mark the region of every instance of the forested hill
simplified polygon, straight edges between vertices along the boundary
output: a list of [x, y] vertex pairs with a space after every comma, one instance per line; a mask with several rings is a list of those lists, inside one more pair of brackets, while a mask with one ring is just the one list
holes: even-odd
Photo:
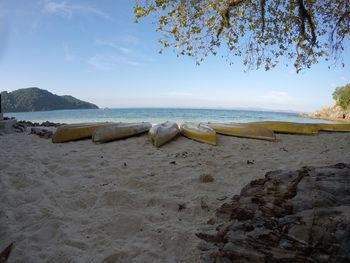
[[10, 92], [5, 91], [1, 92], [2, 112], [19, 112], [42, 111], [56, 110], [69, 109], [96, 109], [99, 107], [89, 102], [82, 101], [71, 96], [66, 95], [62, 96], [59, 96], [48, 91], [34, 87], [32, 88], [21, 89]]

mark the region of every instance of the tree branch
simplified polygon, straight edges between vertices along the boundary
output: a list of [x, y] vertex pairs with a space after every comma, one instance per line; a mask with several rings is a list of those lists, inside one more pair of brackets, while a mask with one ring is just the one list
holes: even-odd
[[[299, 17], [301, 21], [300, 29], [302, 37], [310, 41], [311, 45], [314, 45], [316, 42], [317, 37], [316, 36], [315, 30], [315, 26], [312, 20], [312, 18], [309, 11], [305, 8], [304, 1], [302, 0], [298, 0], [299, 13]], [[310, 28], [311, 34], [311, 41], [310, 38], [306, 33], [306, 27], [305, 22], [307, 22]]]
[[219, 37], [222, 32], [224, 28], [226, 28], [230, 27], [230, 13], [233, 9], [238, 7], [238, 6], [242, 4], [247, 0], [232, 0], [228, 2], [227, 6], [223, 11], [221, 15], [222, 17], [221, 23], [216, 36], [217, 36], [218, 39]]
[[[348, 20], [348, 24], [350, 21], [350, 9], [347, 10], [341, 15], [333, 29], [331, 35], [331, 39], [332, 43], [334, 39], [334, 34], [339, 25], [345, 20]], [[348, 25], [348, 32], [350, 29], [350, 25]], [[345, 36], [342, 36], [342, 40], [344, 37]]]
[[261, 15], [262, 29], [262, 33], [264, 36], [265, 26], [265, 12], [266, 14], [265, 10], [266, 0], [260, 0], [260, 11]]

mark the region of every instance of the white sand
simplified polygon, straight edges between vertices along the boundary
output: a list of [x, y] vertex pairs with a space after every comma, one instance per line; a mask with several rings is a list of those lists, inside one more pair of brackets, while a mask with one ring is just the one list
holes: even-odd
[[[327, 165], [342, 162], [350, 162], [350, 133], [323, 133], [316, 136], [277, 135], [278, 141], [273, 142], [218, 136], [218, 147], [195, 142], [182, 137], [159, 149], [152, 146], [145, 135], [124, 140], [99, 145], [95, 145], [89, 140], [60, 144], [52, 144], [50, 140], [42, 139], [34, 135], [14, 134], [0, 136], [0, 251], [14, 240], [16, 242], [9, 261], [14, 262], [199, 262], [201, 252], [196, 248], [200, 241], [194, 234], [208, 227], [206, 223], [224, 201], [220, 201], [221, 197], [239, 194], [241, 188], [253, 179], [262, 178], [267, 171], [279, 169], [297, 169], [305, 165]], [[203, 174], [211, 174], [216, 181], [210, 183], [201, 183], [198, 178]], [[208, 203], [209, 209], [201, 209], [201, 199]], [[179, 204], [185, 204], [186, 208], [178, 212]], [[247, 160], [254, 160], [254, 164], [247, 164]]]

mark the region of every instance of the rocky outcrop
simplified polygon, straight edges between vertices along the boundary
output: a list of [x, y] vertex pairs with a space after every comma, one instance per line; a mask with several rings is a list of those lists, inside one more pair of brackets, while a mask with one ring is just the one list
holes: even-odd
[[63, 123], [56, 123], [47, 121], [40, 123], [34, 122], [22, 120], [17, 123], [22, 124], [28, 127], [39, 127], [37, 126], [44, 127], [58, 127], [62, 125], [66, 125]]
[[[1, 131], [9, 133], [14, 132], [20, 133], [25, 132], [30, 128], [30, 132], [31, 134], [35, 134], [43, 138], [51, 138], [53, 133], [54, 129], [64, 124], [59, 123], [55, 123], [47, 121], [40, 123], [33, 122], [29, 121], [18, 121], [14, 118], [11, 118], [5, 117], [3, 122], [0, 122], [0, 133]], [[4, 130], [4, 123], [7, 123], [8, 128]]]
[[231, 202], [223, 204], [216, 212], [216, 217], [208, 221], [208, 224], [215, 224], [212, 228], [217, 230], [213, 233], [197, 233], [198, 237], [206, 241], [209, 246], [199, 246], [204, 251], [203, 262], [256, 262], [350, 262], [350, 164], [337, 164], [332, 166], [318, 167], [304, 167], [297, 171], [275, 171], [267, 173], [263, 179], [253, 181], [241, 190], [240, 194], [233, 197]]
[[350, 121], [350, 111], [346, 111], [344, 110], [339, 106], [334, 105], [336, 106], [326, 107], [322, 108], [313, 113], [309, 114], [300, 114], [297, 116], [307, 118], [323, 119], [327, 120], [344, 121]]
[[[40, 123], [28, 121], [18, 121], [17, 123], [13, 125], [13, 129], [12, 130], [19, 133], [28, 131], [27, 130], [27, 128], [37, 127], [41, 128], [45, 127], [50, 128], [55, 128], [65, 124], [57, 123], [55, 123], [47, 121]], [[40, 129], [34, 129], [35, 131], [34, 133], [32, 129], [31, 132], [40, 136], [44, 134], [39, 132]], [[48, 135], [49, 137], [47, 138], [52, 138], [50, 137], [49, 133], [45, 133], [45, 136], [41, 136], [46, 138]], [[45, 129], [52, 132], [52, 129]]]

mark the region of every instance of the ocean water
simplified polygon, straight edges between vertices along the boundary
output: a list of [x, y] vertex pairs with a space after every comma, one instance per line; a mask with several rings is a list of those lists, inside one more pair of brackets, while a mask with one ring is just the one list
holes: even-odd
[[306, 123], [328, 122], [323, 120], [303, 118], [297, 117], [295, 113], [259, 111], [237, 110], [205, 109], [189, 109], [155, 108], [124, 108], [120, 109], [100, 109], [78, 110], [63, 110], [34, 112], [12, 113], [5, 113], [4, 116], [9, 117], [14, 117], [18, 120], [23, 120], [41, 123], [45, 121], [64, 123], [95, 122], [137, 122], [146, 121], [154, 124], [169, 120], [179, 123], [188, 122], [242, 122], [265, 121], [285, 121]]

